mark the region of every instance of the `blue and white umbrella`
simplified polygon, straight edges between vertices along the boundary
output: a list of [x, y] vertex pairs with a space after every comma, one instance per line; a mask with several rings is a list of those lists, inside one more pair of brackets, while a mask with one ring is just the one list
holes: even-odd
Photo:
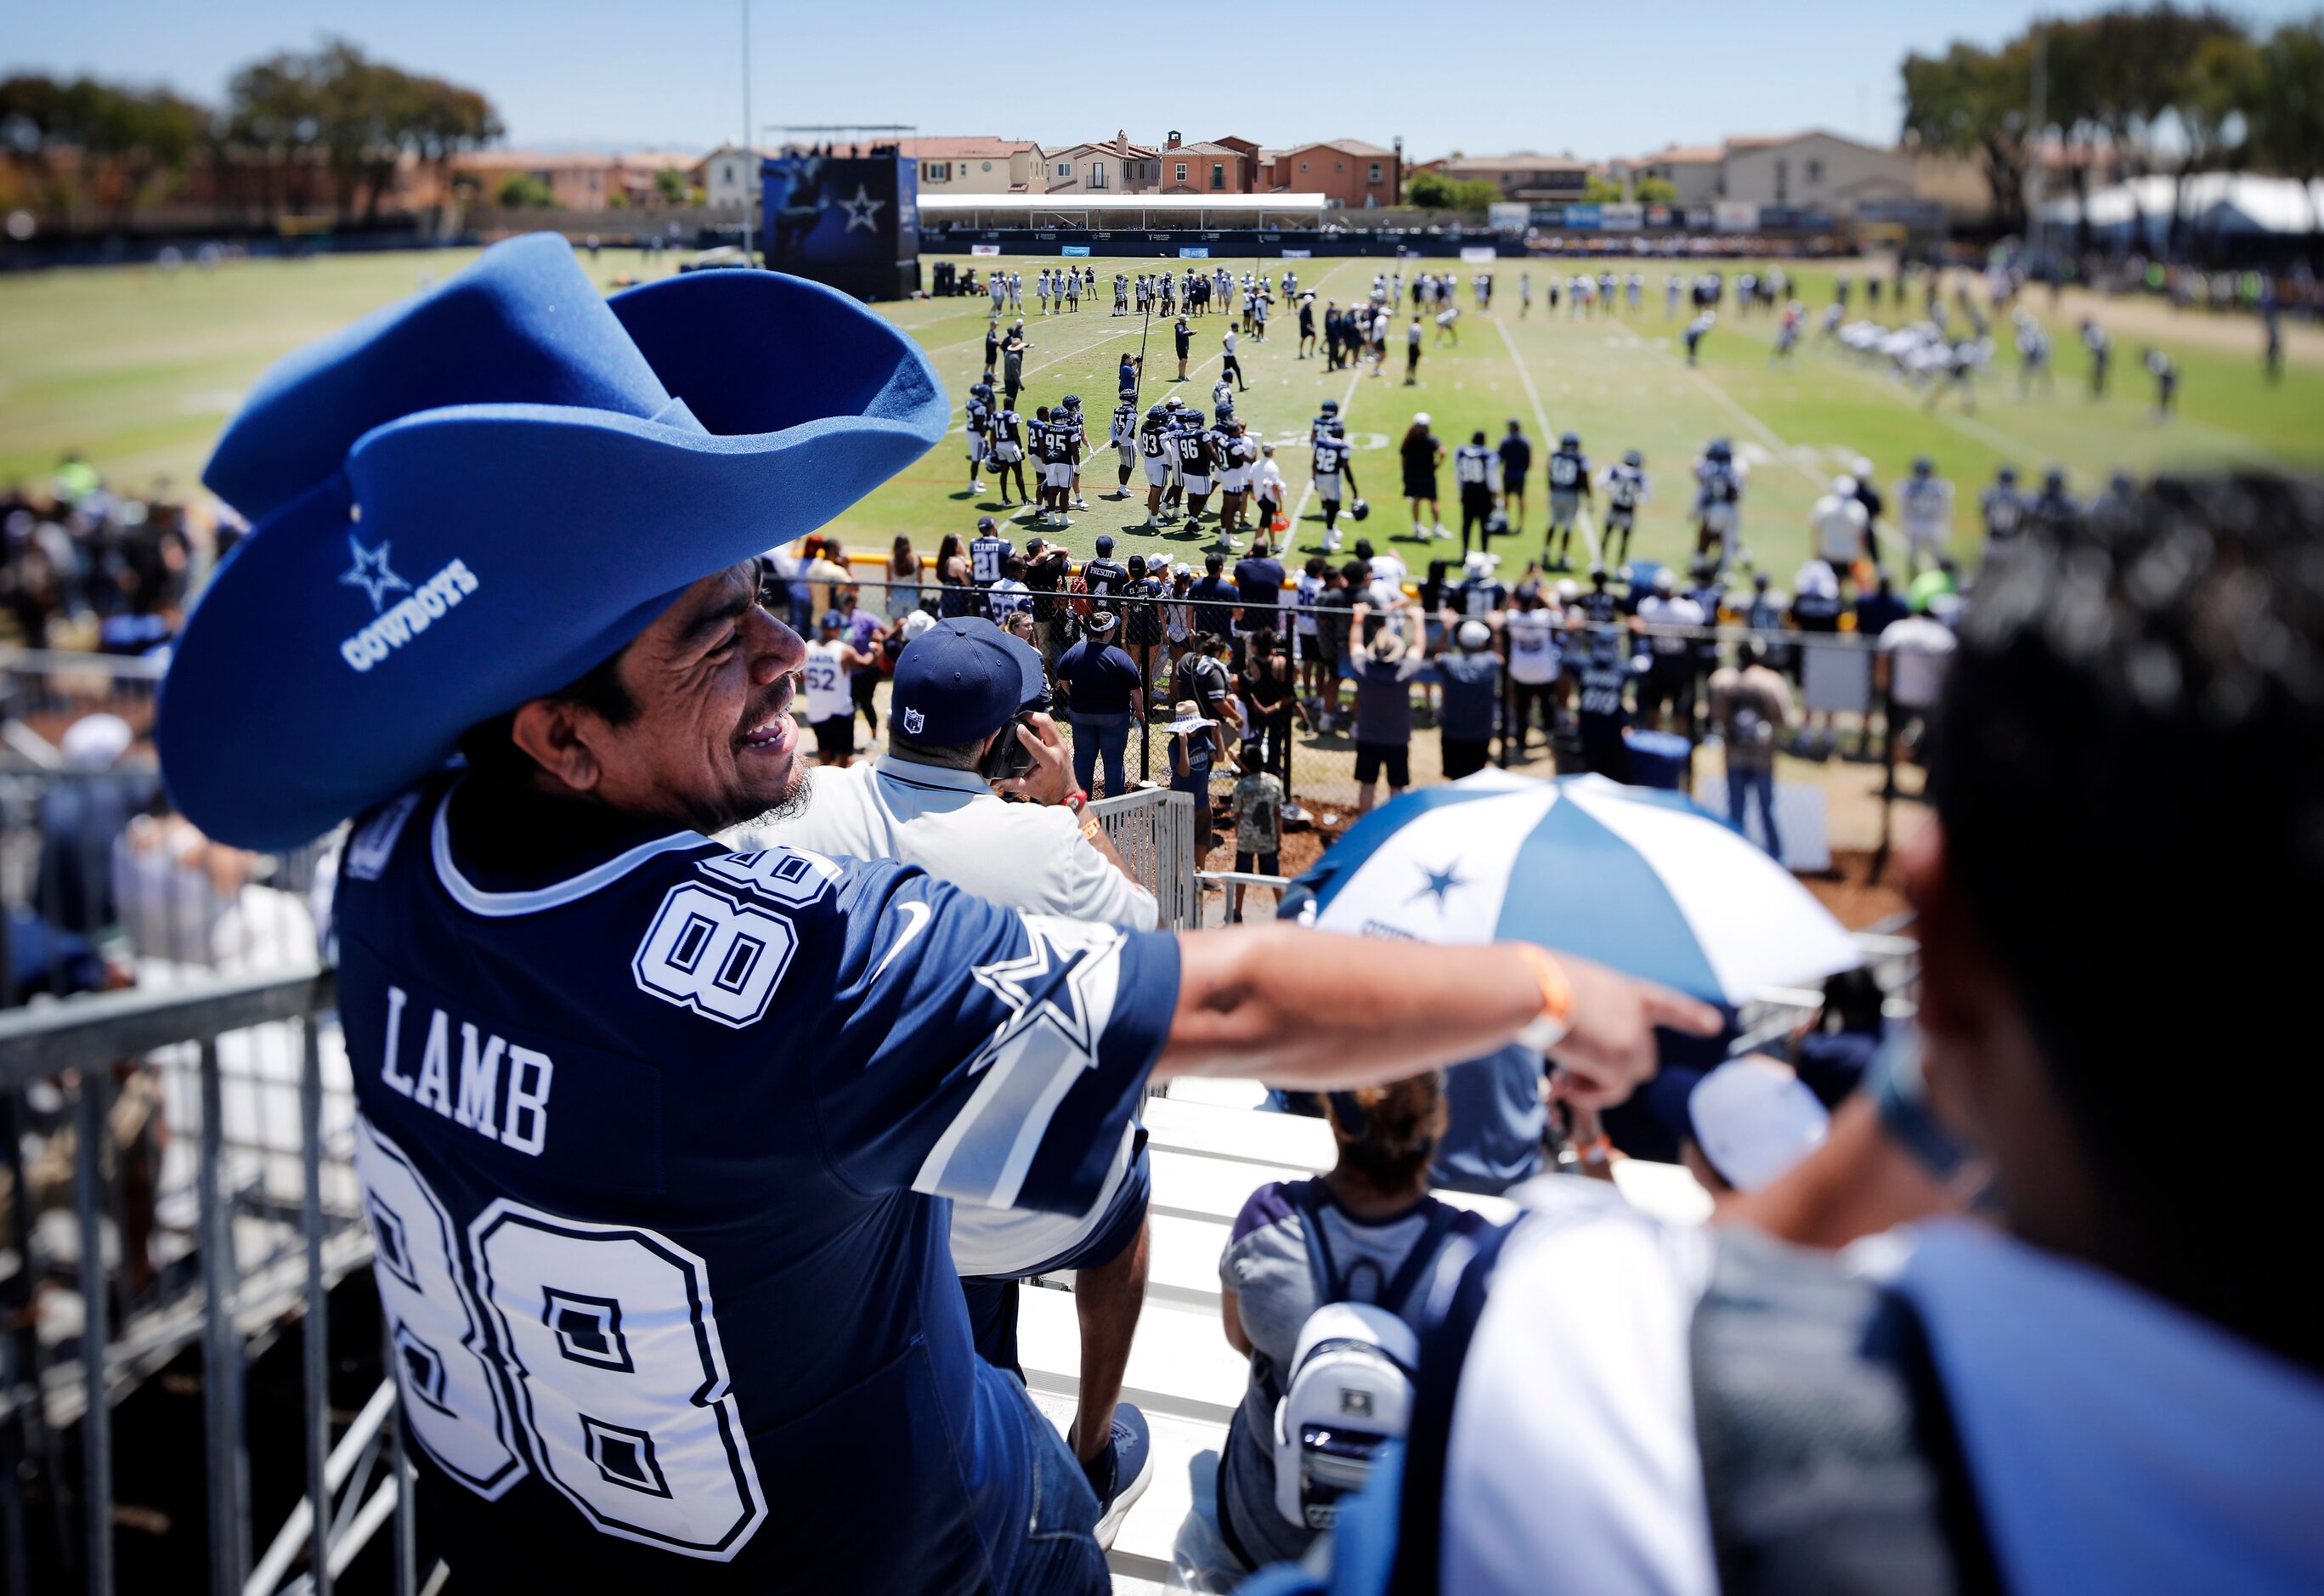
[[1412, 792], [1364, 816], [1298, 881], [1286, 909], [1321, 928], [1452, 944], [1520, 939], [1573, 953], [1715, 1003], [1736, 1006], [1775, 988], [1804, 986], [1861, 961], [1847, 931], [1790, 873], [1757, 846], [1682, 796], [1584, 776], [1546, 781], [1488, 771], [1454, 783]]

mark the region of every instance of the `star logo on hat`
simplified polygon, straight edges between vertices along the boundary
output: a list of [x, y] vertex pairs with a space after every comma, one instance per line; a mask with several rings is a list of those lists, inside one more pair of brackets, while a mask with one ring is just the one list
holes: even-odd
[[374, 550], [366, 550], [351, 532], [348, 539], [354, 562], [352, 568], [338, 578], [340, 584], [362, 588], [369, 596], [376, 613], [383, 610], [384, 595], [391, 591], [410, 591], [411, 585], [388, 567], [390, 542], [384, 541]]
[[885, 205], [886, 201], [870, 197], [866, 186], [859, 182], [858, 193], [853, 198], [839, 200], [840, 207], [847, 213], [846, 229], [851, 231], [860, 226], [868, 231], [875, 231], [874, 212]]

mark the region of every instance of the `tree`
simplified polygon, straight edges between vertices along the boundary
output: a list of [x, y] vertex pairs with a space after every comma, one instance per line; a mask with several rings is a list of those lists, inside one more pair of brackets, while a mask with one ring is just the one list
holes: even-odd
[[1483, 214], [1489, 205], [1501, 201], [1502, 196], [1499, 187], [1488, 181], [1450, 179], [1440, 172], [1424, 170], [1412, 172], [1405, 184], [1405, 200], [1414, 207]]
[[685, 204], [690, 197], [692, 191], [685, 172], [673, 168], [660, 168], [654, 173], [654, 183], [658, 195], [665, 205], [678, 206]]
[[555, 206], [555, 197], [549, 186], [530, 174], [513, 173], [504, 180], [494, 193], [495, 204], [506, 209], [547, 208]]
[[1941, 57], [1910, 54], [1901, 68], [1905, 96], [1904, 130], [1907, 137], [1931, 151], [1975, 160], [1992, 193], [1996, 217], [2005, 229], [2021, 228], [2025, 216], [2024, 188], [2033, 131], [2030, 127], [2031, 50], [2023, 38], [1996, 52], [1958, 41]]
[[2315, 261], [2319, 232], [2324, 222], [2317, 214], [2314, 185], [2324, 173], [2324, 97], [2317, 88], [2324, 80], [2324, 14], [2282, 25], [2257, 49], [2246, 106], [2248, 143], [2253, 161], [2300, 181], [2310, 204], [2309, 254]]
[[[211, 121], [208, 110], [167, 90], [124, 88], [85, 77], [66, 82], [26, 74], [0, 82], [0, 126], [8, 147], [26, 158], [45, 182], [55, 173], [51, 155], [59, 149], [78, 149], [82, 194], [100, 209], [109, 225], [122, 226], [151, 191], [157, 179], [183, 176]], [[62, 196], [61, 208], [70, 209], [71, 197]]]

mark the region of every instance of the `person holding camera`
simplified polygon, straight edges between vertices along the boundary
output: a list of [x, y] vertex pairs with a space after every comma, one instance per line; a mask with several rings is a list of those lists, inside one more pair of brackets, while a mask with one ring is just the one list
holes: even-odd
[[[1072, 770], [1072, 752], [1045, 710], [1050, 700], [1039, 652], [984, 619], [942, 620], [904, 646], [895, 662], [887, 753], [871, 764], [813, 771], [806, 804], [729, 834], [740, 847], [792, 846], [827, 855], [902, 862], [1005, 908], [1143, 931], [1158, 926], [1156, 899], [1134, 880], [1093, 815]], [[1017, 1282], [1042, 1274], [1074, 1269], [1082, 1343], [1079, 1415], [1067, 1438], [1102, 1503], [1102, 1542], [1151, 1479], [1143, 1416], [1118, 1398], [1143, 1297], [1148, 1252], [1145, 1216], [1151, 1185], [1142, 1131], [1132, 1124], [1114, 1151], [1104, 1190], [1086, 1212], [1061, 1214], [955, 1204], [950, 1247], [966, 1294], [977, 1352], [989, 1364], [1018, 1373]]]

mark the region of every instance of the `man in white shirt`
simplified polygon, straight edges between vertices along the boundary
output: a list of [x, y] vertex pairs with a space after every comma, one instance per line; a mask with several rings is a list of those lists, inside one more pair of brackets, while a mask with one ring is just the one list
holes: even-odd
[[[829, 855], [900, 861], [1007, 908], [1138, 930], [1157, 927], [1156, 899], [1134, 881], [1073, 780], [1069, 751], [1046, 714], [1047, 680], [1038, 651], [978, 618], [941, 621], [899, 653], [893, 678], [888, 753], [869, 766], [814, 771], [804, 807], [740, 829], [737, 847], [796, 846]], [[1074, 1295], [1082, 1333], [1079, 1413], [1067, 1439], [1080, 1461], [1103, 1466], [1146, 1278], [1150, 1178], [1142, 1128], [1128, 1126], [1097, 1202], [1079, 1215], [954, 1205], [951, 1248], [967, 1295], [979, 1352], [995, 1366], [1015, 1370], [1018, 1280], [1077, 1270]], [[1146, 1488], [1143, 1479], [1093, 1482], [1113, 1519]], [[1003, 803], [1002, 790], [1030, 801]]]
[[1812, 509], [1812, 523], [1818, 556], [1838, 573], [1847, 573], [1865, 553], [1868, 520], [1864, 507], [1856, 495], [1857, 483], [1851, 476], [1836, 477], [1829, 493], [1817, 500]]

